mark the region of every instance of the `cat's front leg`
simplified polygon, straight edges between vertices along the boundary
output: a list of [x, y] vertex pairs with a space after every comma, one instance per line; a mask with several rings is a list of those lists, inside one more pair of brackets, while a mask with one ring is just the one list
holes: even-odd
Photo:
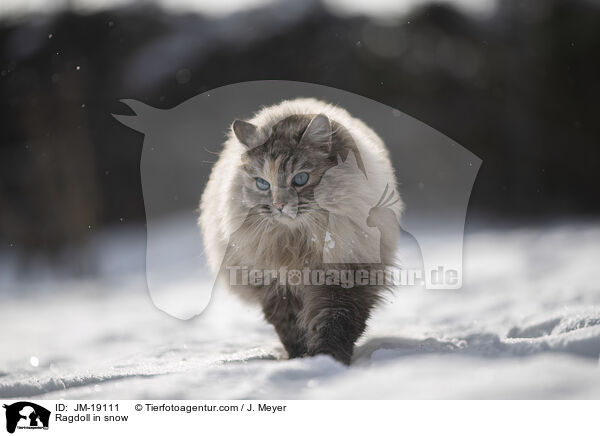
[[289, 358], [295, 358], [307, 355], [306, 335], [304, 329], [301, 328], [298, 322], [298, 314], [302, 308], [302, 301], [290, 293], [281, 290], [278, 292], [268, 292], [263, 299], [262, 306], [265, 319], [274, 326], [277, 333], [288, 354]]
[[345, 289], [340, 286], [326, 286], [308, 290], [305, 294], [304, 302], [305, 306], [301, 316], [301, 323], [306, 325], [308, 355], [327, 354], [346, 365], [350, 364], [355, 342], [364, 331], [370, 312], [377, 300], [376, 294], [370, 289], [363, 287], [352, 289]]

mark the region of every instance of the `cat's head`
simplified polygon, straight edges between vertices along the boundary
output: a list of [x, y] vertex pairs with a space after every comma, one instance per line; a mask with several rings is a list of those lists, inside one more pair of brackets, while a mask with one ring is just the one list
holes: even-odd
[[236, 120], [233, 124], [233, 131], [238, 140], [247, 148], [242, 157], [241, 175], [242, 193], [242, 203], [247, 209], [252, 209], [262, 216], [287, 225], [294, 225], [304, 221], [309, 221], [318, 213], [322, 212], [314, 198], [314, 191], [326, 171], [337, 164], [337, 157], [333, 151], [332, 140], [333, 135], [331, 122], [324, 114], [316, 115], [293, 115], [278, 122], [265, 132], [259, 127], [244, 121]]

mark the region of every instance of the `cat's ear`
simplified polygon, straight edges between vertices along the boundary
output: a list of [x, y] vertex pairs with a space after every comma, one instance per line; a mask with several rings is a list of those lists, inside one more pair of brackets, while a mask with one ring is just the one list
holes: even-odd
[[329, 118], [323, 114], [317, 114], [310, 122], [302, 136], [300, 144], [308, 143], [325, 147], [329, 152], [331, 147], [331, 139], [332, 135], [331, 124]]
[[253, 124], [240, 120], [234, 120], [232, 127], [233, 131], [239, 142], [249, 149], [262, 145], [263, 139], [261, 134], [258, 128]]

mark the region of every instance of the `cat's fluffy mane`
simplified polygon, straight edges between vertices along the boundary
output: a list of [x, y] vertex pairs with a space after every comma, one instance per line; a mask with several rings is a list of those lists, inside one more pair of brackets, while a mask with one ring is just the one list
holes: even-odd
[[[304, 99], [285, 100], [279, 104], [263, 108], [247, 121], [257, 126], [267, 135], [271, 128], [279, 121], [293, 115], [309, 115], [324, 114], [331, 120], [340, 124], [349, 132], [356, 144], [365, 167], [368, 178], [356, 172], [339, 183], [344, 185], [345, 198], [330, 205], [330, 224], [340, 232], [349, 234], [357, 230], [349, 228], [348, 217], [355, 215], [357, 210], [368, 210], [376, 204], [386, 186], [397, 191], [397, 185], [389, 155], [381, 138], [370, 128], [360, 120], [351, 116], [346, 110], [318, 100]], [[221, 266], [230, 236], [241, 227], [244, 217], [244, 211], [238, 200], [240, 188], [236, 181], [241, 167], [241, 156], [246, 150], [230, 129], [227, 140], [217, 162], [214, 166], [201, 200], [199, 224], [202, 230], [206, 254], [212, 271], [217, 274]], [[361, 248], [368, 257], [379, 251], [378, 238], [365, 238]], [[403, 208], [402, 200], [390, 207], [399, 219]], [[248, 255], [255, 254], [254, 247], [248, 247]], [[369, 227], [368, 233], [379, 231]], [[279, 244], [274, 236], [272, 244]], [[341, 192], [337, 186], [329, 187]], [[253, 264], [252, 259], [247, 259], [248, 264]]]

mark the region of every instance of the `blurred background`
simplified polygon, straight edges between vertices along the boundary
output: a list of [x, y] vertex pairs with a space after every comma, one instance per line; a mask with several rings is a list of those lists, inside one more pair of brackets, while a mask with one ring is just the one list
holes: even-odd
[[[105, 398], [600, 398], [600, 289], [597, 270], [600, 257], [600, 187], [597, 171], [600, 160], [600, 0], [249, 0], [0, 0], [0, 317], [2, 324], [0, 363], [0, 398]], [[285, 361], [276, 334], [256, 310], [221, 292], [211, 296], [210, 310], [185, 323], [162, 312], [145, 275], [147, 230], [139, 167], [144, 136], [117, 121], [111, 114], [133, 114], [120, 99], [131, 99], [166, 110], [216, 87], [247, 81], [270, 79], [316, 83], [373, 99], [413, 117], [454, 140], [483, 160], [470, 200], [464, 239], [464, 286], [460, 291], [428, 292], [402, 290], [378, 309], [354, 353], [358, 369], [347, 371], [327, 357]], [[152, 236], [155, 222], [160, 222], [160, 265], [167, 273], [190, 241], [180, 221], [152, 216], [147, 225]], [[167, 287], [191, 292], [176, 302], [189, 309], [212, 280], [199, 287], [179, 276], [167, 276]]]
[[[310, 82], [346, 90], [397, 108], [442, 132], [484, 160], [471, 197], [467, 226], [545, 223], [563, 220], [595, 220], [600, 210], [600, 187], [597, 171], [600, 160], [600, 82], [600, 3], [592, 0], [461, 0], [437, 2], [418, 0], [373, 0], [366, 2], [336, 0], [238, 0], [214, 2], [195, 0], [158, 0], [151, 2], [120, 0], [3, 0], [0, 6], [0, 270], [0, 286], [10, 293], [10, 284], [39, 272], [91, 277], [129, 267], [144, 268], [144, 210], [139, 169], [143, 136], [117, 122], [110, 113], [132, 113], [119, 99], [129, 98], [167, 109], [212, 88], [243, 81], [277, 79]], [[110, 243], [111, 237], [136, 245], [128, 257], [102, 259], [100, 247]]]

